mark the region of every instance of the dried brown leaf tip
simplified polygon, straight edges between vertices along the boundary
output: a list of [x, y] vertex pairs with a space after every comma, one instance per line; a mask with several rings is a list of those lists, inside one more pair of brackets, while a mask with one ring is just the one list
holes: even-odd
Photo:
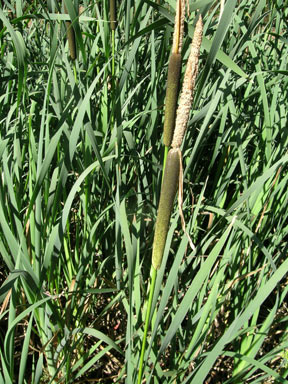
[[182, 91], [180, 96], [179, 105], [177, 111], [175, 130], [172, 143], [172, 148], [178, 148], [181, 146], [182, 142], [186, 129], [190, 111], [192, 106], [195, 84], [198, 71], [198, 64], [200, 51], [201, 41], [202, 43], [203, 24], [201, 14], [197, 22], [191, 46], [191, 51], [188, 60], [184, 77]]
[[177, 0], [176, 8], [176, 12], [174, 28], [173, 41], [172, 49], [172, 53], [181, 53], [183, 36], [184, 29], [185, 9], [185, 0]]

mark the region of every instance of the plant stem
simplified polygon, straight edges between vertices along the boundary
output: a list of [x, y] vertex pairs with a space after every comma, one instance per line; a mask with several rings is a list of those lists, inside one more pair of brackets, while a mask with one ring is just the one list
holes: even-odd
[[[157, 274], [157, 269], [155, 269], [152, 264], [151, 267], [151, 286], [150, 284], [148, 303], [145, 321], [144, 332], [143, 336], [139, 367], [138, 378], [137, 384], [141, 384], [141, 382], [143, 371], [143, 367], [144, 359], [146, 344], [147, 335], [150, 323], [150, 319], [152, 303], [154, 294], [156, 280]], [[169, 147], [165, 145], [163, 163], [162, 184], [163, 182], [164, 174], [167, 158], [167, 156], [169, 151]], [[154, 313], [153, 311], [151, 318], [152, 318]]]
[[153, 298], [156, 280], [157, 274], [157, 269], [155, 269], [152, 265], [151, 267], [151, 286], [150, 286], [148, 302], [147, 310], [146, 314], [144, 331], [141, 351], [139, 368], [137, 384], [141, 384], [141, 382], [143, 371], [144, 358], [145, 352], [147, 335], [150, 323], [150, 317]]

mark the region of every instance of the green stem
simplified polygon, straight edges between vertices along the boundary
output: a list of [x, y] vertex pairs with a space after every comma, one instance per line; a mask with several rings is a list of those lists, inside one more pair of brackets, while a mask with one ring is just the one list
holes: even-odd
[[148, 303], [145, 322], [143, 338], [141, 351], [139, 368], [137, 384], [141, 384], [142, 377], [143, 371], [144, 358], [146, 346], [146, 343], [147, 335], [150, 323], [150, 317], [152, 304], [154, 293], [157, 274], [157, 270], [152, 266], [151, 267], [151, 282], [149, 294]]
[[[148, 303], [145, 321], [144, 331], [141, 351], [139, 368], [137, 384], [141, 384], [142, 377], [143, 371], [144, 358], [146, 346], [147, 335], [150, 324], [150, 320], [151, 310], [154, 293], [157, 274], [157, 269], [155, 269], [152, 264], [151, 267], [151, 283], [149, 293]], [[169, 147], [165, 145], [163, 163], [162, 183], [163, 183], [164, 173], [168, 154], [169, 150]], [[152, 319], [154, 313], [153, 311], [151, 318]]]

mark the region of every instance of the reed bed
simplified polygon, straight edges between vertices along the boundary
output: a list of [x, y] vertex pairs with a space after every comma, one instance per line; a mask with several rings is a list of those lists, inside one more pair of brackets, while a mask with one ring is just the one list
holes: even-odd
[[[287, 8], [276, 1], [199, 1], [189, 4], [189, 13], [182, 13], [187, 3], [139, 1], [103, 2], [65, 0], [66, 12], [61, 1], [5, 1], [0, 10], [0, 117], [0, 384], [105, 382], [128, 383], [195, 384], [212, 382], [225, 384], [270, 382], [284, 383], [288, 381], [287, 350], [287, 160]], [[185, 72], [195, 64], [189, 58], [200, 14], [204, 23], [198, 63], [198, 76], [186, 83], [195, 90], [183, 105]], [[75, 61], [70, 51], [67, 32], [73, 30], [76, 43]], [[186, 124], [169, 104], [169, 99], [179, 109], [182, 104]], [[170, 134], [162, 133], [167, 123], [171, 123]], [[165, 229], [158, 229], [161, 214]], [[170, 209], [164, 214], [160, 213], [164, 204]], [[178, 121], [183, 130], [176, 136]]]

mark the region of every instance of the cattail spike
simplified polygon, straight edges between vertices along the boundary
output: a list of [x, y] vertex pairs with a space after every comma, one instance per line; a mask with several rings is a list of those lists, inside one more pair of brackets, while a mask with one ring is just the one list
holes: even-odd
[[[77, 56], [76, 53], [76, 43], [75, 34], [71, 21], [67, 21], [65, 22], [66, 26], [66, 30], [68, 42], [69, 50], [71, 59], [74, 60], [75, 60]], [[68, 13], [65, 2], [64, 0], [64, 11], [67, 15]]]
[[203, 24], [201, 14], [196, 25], [192, 43], [191, 46], [191, 50], [187, 64], [183, 82], [182, 92], [181, 93], [176, 118], [175, 129], [172, 144], [172, 148], [178, 148], [181, 146], [186, 129], [189, 116], [193, 100], [193, 94], [195, 86], [196, 79], [198, 71], [198, 64], [200, 51], [201, 41], [202, 43]]
[[185, 0], [177, 0], [176, 9], [176, 14], [175, 18], [173, 40], [172, 51], [171, 55], [169, 59], [168, 72], [165, 107], [164, 128], [163, 142], [165, 146], [170, 147], [172, 141], [175, 125], [175, 121], [177, 106], [178, 94], [179, 82], [181, 71], [181, 53], [183, 34], [184, 28], [185, 6]]
[[111, 30], [115, 30], [117, 25], [116, 12], [116, 0], [110, 0], [110, 24]]
[[180, 163], [179, 154], [179, 149], [171, 149], [168, 154], [167, 159], [161, 191], [160, 200], [157, 215], [156, 225], [153, 245], [152, 258], [152, 264], [155, 269], [159, 269], [161, 265], [163, 255], [168, 231], [169, 229], [170, 219], [174, 201], [178, 186], [179, 178]]
[[165, 146], [170, 147], [172, 141], [175, 125], [175, 121], [177, 106], [178, 93], [180, 73], [181, 73], [181, 54], [177, 53], [172, 53], [169, 60], [167, 85], [166, 94], [165, 108], [164, 127], [163, 142]]

